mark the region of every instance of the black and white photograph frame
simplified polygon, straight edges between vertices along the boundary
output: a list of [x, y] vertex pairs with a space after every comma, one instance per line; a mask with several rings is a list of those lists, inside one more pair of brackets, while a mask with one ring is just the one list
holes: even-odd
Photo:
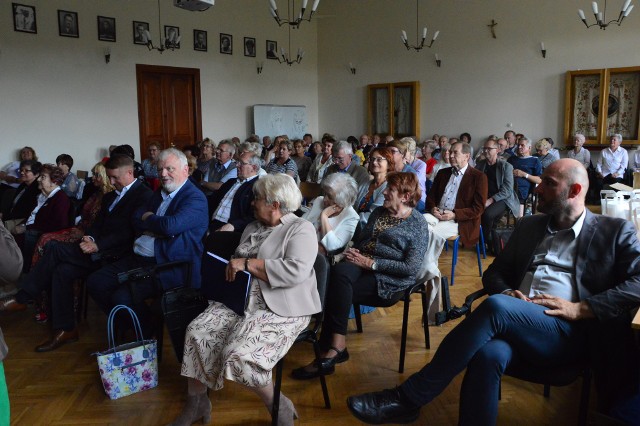
[[180, 49], [180, 27], [175, 26], [164, 25], [164, 38], [165, 48]]
[[112, 17], [97, 16], [98, 34], [98, 39], [101, 41], [116, 42], [116, 19]]
[[68, 37], [79, 38], [79, 33], [78, 16], [77, 12], [62, 10], [58, 10], [58, 14], [59, 36]]
[[194, 29], [193, 32], [193, 37], [194, 47], [193, 47], [195, 51], [199, 51], [206, 52], [208, 44], [207, 35], [207, 31]]
[[256, 39], [251, 37], [244, 37], [244, 56], [249, 57], [256, 57]]
[[149, 29], [149, 23], [140, 21], [133, 21], [133, 43], [141, 45], [147, 45], [148, 41], [148, 36], [147, 36]]
[[14, 31], [20, 32], [24, 32], [33, 34], [37, 34], [36, 13], [35, 6], [28, 5], [15, 3], [12, 3], [12, 7], [14, 20]]
[[220, 34], [220, 53], [232, 55], [233, 51], [233, 36], [229, 34], [221, 33]]
[[266, 58], [268, 59], [272, 59], [277, 60], [277, 41], [270, 40], [266, 40]]

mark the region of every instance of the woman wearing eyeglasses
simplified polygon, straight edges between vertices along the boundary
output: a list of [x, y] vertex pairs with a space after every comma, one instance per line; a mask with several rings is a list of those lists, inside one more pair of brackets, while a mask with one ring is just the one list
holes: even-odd
[[366, 224], [372, 211], [384, 204], [384, 192], [387, 186], [386, 178], [390, 167], [393, 167], [393, 154], [389, 148], [385, 147], [379, 147], [372, 150], [369, 155], [368, 164], [368, 171], [374, 177], [368, 186], [364, 186], [360, 187], [360, 192], [357, 197], [358, 203], [357, 211], [360, 217], [359, 227], [363, 228]]
[[25, 221], [36, 206], [40, 192], [37, 180], [43, 165], [35, 160], [24, 160], [20, 162], [18, 183], [20, 183], [11, 202], [10, 206], [0, 215], [5, 222], [5, 226], [9, 232], [13, 233], [15, 227]]

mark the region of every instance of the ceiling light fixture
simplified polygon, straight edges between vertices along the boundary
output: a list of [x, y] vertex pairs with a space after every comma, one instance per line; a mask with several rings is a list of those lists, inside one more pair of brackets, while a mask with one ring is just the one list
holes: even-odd
[[588, 24], [583, 10], [579, 8], [578, 15], [587, 28], [589, 28], [597, 25], [600, 29], [604, 30], [612, 23], [620, 26], [625, 17], [627, 17], [635, 6], [630, 4], [632, 0], [626, 0], [621, 9], [617, 18], [618, 19], [611, 20], [607, 22], [606, 18], [607, 0], [604, 1], [604, 9], [601, 13], [599, 10], [598, 3], [595, 1], [592, 2], [592, 9], [596, 22], [592, 24]]
[[427, 29], [426, 25], [423, 29], [421, 42], [419, 36], [419, 0], [416, 0], [416, 45], [409, 45], [406, 31], [402, 30], [401, 38], [403, 43], [407, 50], [413, 49], [417, 51], [421, 50], [425, 47], [431, 48], [439, 34], [439, 30], [435, 32], [429, 44], [425, 46], [425, 42], [427, 37]]

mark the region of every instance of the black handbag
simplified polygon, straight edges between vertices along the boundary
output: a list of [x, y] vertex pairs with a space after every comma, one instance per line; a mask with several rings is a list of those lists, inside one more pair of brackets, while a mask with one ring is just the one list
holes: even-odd
[[203, 312], [208, 307], [208, 302], [202, 295], [199, 290], [189, 287], [180, 287], [165, 292], [162, 297], [161, 304], [164, 319], [177, 359], [182, 363], [185, 336], [186, 330], [190, 322]]
[[510, 237], [514, 230], [511, 226], [507, 228], [496, 228], [491, 231], [491, 251], [494, 256], [498, 256], [504, 249]]

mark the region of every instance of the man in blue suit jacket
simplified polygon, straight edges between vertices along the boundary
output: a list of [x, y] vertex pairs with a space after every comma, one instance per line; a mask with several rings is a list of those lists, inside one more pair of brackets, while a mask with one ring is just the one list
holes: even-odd
[[483, 285], [491, 296], [481, 304], [445, 338], [430, 362], [396, 389], [350, 397], [348, 403], [352, 413], [361, 420], [380, 424], [412, 421], [418, 418], [420, 407], [439, 395], [454, 377], [467, 368], [461, 390], [459, 424], [496, 424], [500, 380], [503, 373], [534, 377], [550, 369], [574, 369], [588, 361], [594, 370], [601, 408], [627, 423], [636, 425], [640, 421], [638, 348], [634, 344], [630, 326], [632, 310], [640, 305], [640, 245], [633, 225], [628, 221], [591, 214], [584, 206], [588, 187], [588, 177], [582, 164], [572, 159], [561, 159], [547, 167], [536, 191], [539, 195], [538, 210], [546, 214], [527, 217], [520, 221], [504, 250], [483, 275]]
[[188, 169], [187, 160], [183, 153], [178, 150], [171, 148], [162, 152], [159, 157], [158, 165], [162, 188], [155, 192], [145, 207], [138, 210], [133, 217], [134, 227], [140, 235], [134, 242], [133, 255], [105, 267], [89, 276], [87, 280], [87, 291], [105, 313], [109, 313], [114, 306], [122, 304], [132, 307], [136, 312], [143, 326], [143, 330], [150, 330], [150, 320], [144, 300], [155, 295], [158, 291], [153, 280], [147, 279], [134, 283], [135, 294], [131, 293], [129, 284], [118, 282], [118, 274], [140, 267], [149, 267], [175, 261], [192, 261], [191, 283], [185, 283], [187, 273], [186, 268], [175, 268], [162, 271], [158, 277], [164, 290], [186, 284], [196, 288], [200, 288], [200, 268], [203, 249], [202, 241], [208, 225], [207, 210], [207, 201], [203, 193], [188, 180]]

